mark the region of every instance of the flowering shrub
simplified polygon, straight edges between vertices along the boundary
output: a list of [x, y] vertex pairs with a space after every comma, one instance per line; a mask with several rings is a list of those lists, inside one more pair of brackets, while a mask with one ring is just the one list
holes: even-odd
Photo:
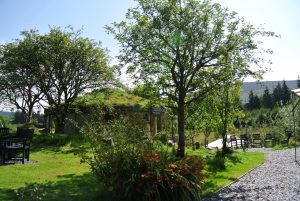
[[116, 148], [108, 153], [99, 153], [95, 155], [95, 159], [91, 166], [100, 181], [104, 182], [110, 192], [111, 191], [114, 200], [167, 200], [179, 200], [177, 201], [186, 200], [199, 200], [201, 183], [204, 178], [203, 167], [203, 162], [196, 157], [186, 157], [181, 159], [177, 159], [164, 150], [151, 145], [132, 149], [128, 148], [120, 149]]
[[[81, 131], [89, 143], [90, 147], [88, 152], [82, 152], [82, 157], [84, 161], [88, 162], [99, 181], [105, 185], [107, 190], [111, 195], [112, 200], [133, 201], [149, 201], [153, 200], [172, 201], [192, 201], [200, 199], [200, 191], [201, 183], [204, 178], [203, 167], [203, 163], [198, 157], [193, 157], [177, 158], [164, 147], [161, 142], [149, 138], [142, 128], [128, 124], [121, 119], [103, 123], [104, 124], [89, 124]], [[103, 143], [103, 139], [109, 137], [113, 138], [114, 142], [114, 146], [108, 146]]]

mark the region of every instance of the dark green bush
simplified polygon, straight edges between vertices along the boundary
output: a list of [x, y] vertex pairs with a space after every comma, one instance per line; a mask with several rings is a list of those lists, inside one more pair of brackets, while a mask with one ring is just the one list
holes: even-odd
[[196, 157], [187, 157], [180, 159], [176, 158], [163, 150], [150, 145], [131, 149], [130, 146], [122, 148], [111, 148], [111, 150], [94, 153], [93, 161], [90, 161], [91, 166], [93, 171], [99, 180], [105, 184], [111, 193], [113, 200], [144, 201], [157, 200], [166, 200], [191, 201], [200, 199], [200, 191], [201, 183], [204, 178], [203, 167], [203, 162]]
[[225, 162], [225, 156], [220, 153], [222, 152], [217, 152], [214, 157], [211, 158], [207, 160], [208, 169], [213, 172], [225, 170], [226, 169]]
[[[187, 157], [179, 159], [173, 156], [161, 142], [152, 140], [142, 129], [137, 126], [132, 125], [121, 120], [117, 120], [99, 124], [95, 124], [91, 123], [82, 129], [83, 134], [90, 143], [91, 152], [82, 154], [83, 160], [89, 163], [98, 180], [105, 185], [111, 195], [112, 200], [135, 201], [149, 201], [153, 200], [180, 201], [188, 201], [199, 200], [202, 181], [205, 175], [203, 172], [203, 163], [198, 157]], [[114, 141], [114, 146], [109, 147], [103, 143], [103, 138], [112, 137]]]

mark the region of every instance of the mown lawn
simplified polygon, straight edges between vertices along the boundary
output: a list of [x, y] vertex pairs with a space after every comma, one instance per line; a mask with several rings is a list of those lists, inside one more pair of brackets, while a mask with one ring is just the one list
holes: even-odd
[[[203, 188], [203, 196], [208, 196], [225, 186], [231, 183], [244, 174], [254, 168], [263, 163], [265, 159], [264, 153], [252, 152], [237, 152], [225, 157], [225, 169], [223, 170], [214, 170], [215, 167], [206, 167], [209, 169], [208, 172], [208, 178], [205, 180]], [[210, 165], [213, 166], [215, 165]]]
[[[39, 183], [37, 193], [47, 192], [43, 200], [52, 201], [62, 201], [75, 200], [79, 201], [90, 200], [107, 200], [105, 190], [92, 174], [88, 165], [80, 162], [80, 158], [73, 154], [81, 150], [76, 148], [76, 143], [72, 142], [71, 138], [62, 135], [49, 138], [47, 137], [36, 136], [35, 142], [31, 156], [32, 164], [4, 165], [0, 165], [0, 200], [3, 201], [17, 200], [16, 192], [26, 186], [25, 197], [28, 198], [24, 200], [32, 200], [30, 194], [34, 184]], [[217, 190], [230, 183], [243, 174], [260, 164], [264, 161], [264, 155], [261, 153], [247, 153], [239, 152], [226, 157], [225, 162], [226, 166], [226, 170], [218, 170], [218, 160], [211, 162], [215, 154], [203, 148], [196, 151], [188, 150], [187, 153], [204, 157], [207, 163], [206, 170], [209, 176], [206, 180], [203, 187], [203, 195], [208, 195]]]

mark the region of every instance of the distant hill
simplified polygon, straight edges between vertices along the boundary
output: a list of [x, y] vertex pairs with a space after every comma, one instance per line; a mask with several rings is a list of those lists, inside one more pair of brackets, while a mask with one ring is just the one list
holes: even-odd
[[[248, 102], [248, 97], [251, 90], [256, 94], [260, 97], [263, 93], [266, 87], [268, 87], [270, 92], [271, 93], [272, 93], [274, 88], [275, 88], [278, 83], [279, 82], [282, 86], [282, 81], [262, 81], [263, 82], [244, 82], [242, 86], [242, 90], [240, 96], [242, 102], [244, 103]], [[293, 89], [297, 88], [297, 80], [286, 80], [286, 83], [289, 88], [289, 89]]]
[[0, 115], [2, 116], [9, 117], [13, 116], [13, 113], [9, 112], [0, 111]]

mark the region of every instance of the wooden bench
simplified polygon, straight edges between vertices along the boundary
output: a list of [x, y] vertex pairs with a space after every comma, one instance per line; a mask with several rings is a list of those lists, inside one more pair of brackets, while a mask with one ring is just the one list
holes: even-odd
[[[30, 151], [30, 146], [32, 138], [34, 133], [34, 129], [24, 128], [19, 128], [18, 127], [16, 136], [9, 138], [3, 140], [4, 144], [2, 154], [2, 161], [4, 165], [6, 161], [7, 160], [16, 159], [20, 159], [22, 160], [22, 164], [24, 164], [25, 160], [29, 161]], [[18, 156], [21, 154], [21, 157]]]
[[1, 128], [0, 129], [0, 137], [5, 137], [9, 135], [9, 128], [3, 127]]
[[260, 134], [252, 134], [252, 140], [251, 147], [257, 147], [256, 145], [260, 146], [259, 147], [263, 147], [263, 142]]
[[239, 139], [237, 139], [236, 135], [230, 135], [230, 144], [232, 148], [236, 148], [236, 149], [240, 147], [242, 147], [242, 145]]
[[271, 143], [272, 148], [275, 144], [275, 139], [273, 134], [272, 133], [268, 133], [268, 135], [267, 133], [264, 139], [264, 145], [266, 148], [266, 144]]
[[242, 148], [248, 148], [249, 146], [249, 140], [247, 135], [245, 134], [241, 134], [240, 137], [240, 143]]

